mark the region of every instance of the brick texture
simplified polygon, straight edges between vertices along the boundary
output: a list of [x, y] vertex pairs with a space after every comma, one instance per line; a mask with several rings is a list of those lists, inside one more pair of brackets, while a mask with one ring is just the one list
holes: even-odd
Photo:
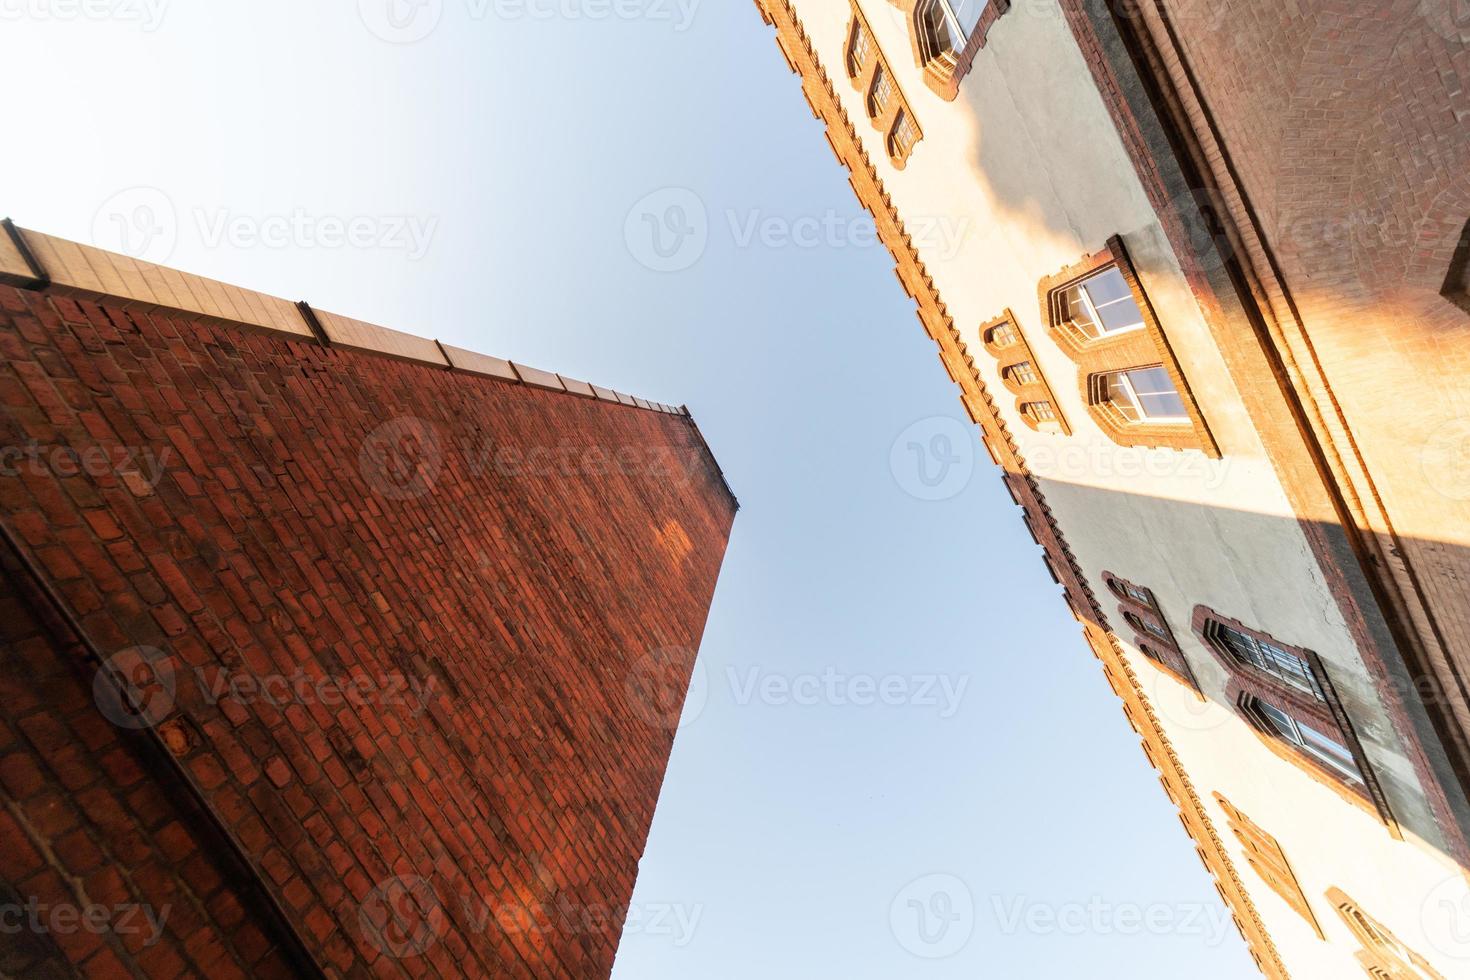
[[[0, 287], [1, 514], [19, 555], [2, 548], [0, 776], [0, 878], [15, 902], [169, 908], [164, 932], [33, 930], [0, 936], [0, 971], [75, 970], [86, 976], [289, 975], [291, 937], [328, 976], [602, 977], [608, 975], [735, 508], [695, 427], [686, 418], [223, 326], [191, 315], [141, 311]], [[157, 698], [144, 707], [151, 730], [99, 697], [86, 644]], [[159, 658], [149, 673], [136, 674], [139, 656]], [[50, 587], [65, 613], [44, 601]]]
[[1341, 412], [1343, 452], [1360, 456], [1359, 490], [1376, 530], [1397, 534], [1392, 543], [1414, 571], [1430, 622], [1420, 622], [1428, 643], [1445, 646], [1461, 680], [1470, 676], [1470, 562], [1465, 557], [1470, 514], [1470, 473], [1464, 466], [1470, 423], [1470, 317], [1440, 294], [1470, 210], [1470, 25], [1462, 5], [1404, 0], [1298, 0], [1289, 4], [1242, 0], [1164, 0], [1164, 10], [1209, 114], [1194, 113], [1197, 130], [1215, 129], [1272, 257], [1250, 256], [1258, 268], [1275, 266], [1290, 297], [1289, 318], [1299, 318], [1305, 333], [1300, 355], [1318, 363], [1327, 387], [1317, 397]]

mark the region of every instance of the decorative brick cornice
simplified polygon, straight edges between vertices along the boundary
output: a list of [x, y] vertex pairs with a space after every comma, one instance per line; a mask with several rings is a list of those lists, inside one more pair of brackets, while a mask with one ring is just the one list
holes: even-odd
[[1044, 549], [1048, 566], [1065, 589], [1069, 604], [1082, 623], [1084, 635], [1123, 703], [1125, 714], [1142, 739], [1145, 754], [1160, 771], [1165, 790], [1180, 809], [1182, 821], [1230, 907], [1255, 960], [1269, 978], [1288, 977], [1280, 956], [1138, 679], [1109, 630], [1106, 617], [1066, 542], [1037, 481], [1027, 468], [1016, 443], [975, 368], [973, 360], [878, 173], [789, 0], [755, 0], [764, 20], [776, 29], [778, 43], [792, 69], [802, 77], [802, 89], [817, 117], [826, 124], [826, 136], [840, 162], [850, 169], [850, 181], [860, 202], [872, 213], [880, 239], [895, 257], [897, 275], [906, 292], [915, 299], [920, 323], [939, 346], [941, 360], [961, 390], [961, 401], [979, 426], [992, 457], [1004, 470], [1006, 483]]

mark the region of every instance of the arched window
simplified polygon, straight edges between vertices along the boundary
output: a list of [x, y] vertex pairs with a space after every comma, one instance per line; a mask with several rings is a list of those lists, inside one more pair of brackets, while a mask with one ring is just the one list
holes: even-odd
[[907, 111], [900, 109], [896, 116], [892, 132], [889, 138], [888, 151], [890, 157], [896, 162], [906, 161], [919, 137], [919, 133], [911, 117]]
[[1399, 833], [1392, 811], [1360, 739], [1321, 659], [1312, 651], [1286, 643], [1201, 605], [1195, 607], [1192, 624], [1193, 631], [1227, 672], [1226, 699], [1277, 755], [1293, 763], [1349, 800], [1375, 813], [1396, 837]]
[[1129, 424], [1189, 424], [1191, 420], [1184, 402], [1168, 373], [1161, 365], [1154, 365], [1100, 373], [1091, 378], [1091, 392], [1095, 404], [1105, 404]]
[[1057, 417], [1055, 410], [1051, 403], [1047, 401], [1033, 401], [1023, 403], [1020, 407], [1022, 412], [1033, 421], [1039, 423], [1056, 421]]
[[991, 327], [984, 333], [984, 343], [998, 349], [1004, 349], [1012, 346], [1018, 341], [1018, 335], [1009, 321], [1003, 321]]
[[1197, 679], [1191, 666], [1179, 646], [1163, 612], [1157, 603], [1151, 590], [1123, 579], [1108, 571], [1103, 571], [1103, 579], [1107, 587], [1119, 601], [1118, 610], [1123, 620], [1133, 631], [1133, 646], [1176, 679], [1190, 687], [1202, 698]]
[[849, 78], [856, 79], [860, 77], [874, 53], [872, 37], [865, 23], [855, 19], [852, 26], [846, 61]]
[[1111, 266], [1062, 290], [1058, 298], [1060, 306], [1059, 312], [1064, 322], [1084, 337], [1096, 340], [1109, 335], [1145, 328], [1143, 314], [1133, 296], [1130, 287], [1116, 266]]
[[1039, 383], [1039, 377], [1031, 361], [1022, 361], [1004, 368], [1002, 373], [1004, 378], [1013, 384], [1020, 386]]
[[1322, 732], [1273, 703], [1257, 695], [1246, 695], [1242, 703], [1243, 707], [1255, 716], [1259, 723], [1277, 737], [1348, 781], [1357, 784], [1363, 784], [1363, 777], [1351, 749], [1337, 738]]
[[844, 66], [851, 83], [862, 93], [864, 106], [870, 122], [881, 135], [884, 151], [896, 168], [902, 169], [915, 146], [923, 138], [922, 128], [899, 86], [869, 24], [854, 1], [844, 56]]
[[1201, 451], [1216, 459], [1221, 453], [1208, 428], [1120, 235], [1111, 237], [1103, 249], [1039, 282], [1038, 292], [1050, 337], [1076, 366], [1078, 384], [1092, 419], [1107, 437], [1119, 445]]
[[868, 99], [868, 109], [870, 117], [877, 119], [886, 116], [887, 112], [893, 101], [894, 93], [894, 86], [888, 73], [881, 65], [875, 73]]
[[1305, 658], [1268, 639], [1216, 621], [1210, 621], [1206, 628], [1206, 637], [1218, 648], [1223, 649], [1241, 663], [1250, 666], [1311, 695], [1319, 701], [1325, 701], [1325, 697], [1311, 665]]
[[944, 57], [956, 62], [967, 46], [971, 36], [979, 26], [982, 14], [987, 4], [986, 0], [923, 0], [916, 7], [917, 21], [924, 31], [923, 46], [934, 57]]
[[1011, 6], [1011, 0], [894, 0], [897, 4], [910, 8], [914, 47], [917, 62], [924, 69], [926, 82], [930, 88], [946, 100], [953, 100], [957, 95], [960, 81], [968, 72], [992, 25]]

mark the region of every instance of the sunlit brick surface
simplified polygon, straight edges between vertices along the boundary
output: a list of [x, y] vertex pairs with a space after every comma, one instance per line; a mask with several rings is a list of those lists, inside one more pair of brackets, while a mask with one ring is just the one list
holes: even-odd
[[[34, 572], [5, 553], [0, 716], [0, 871], [13, 894], [47, 903], [141, 903], [170, 910], [161, 937], [88, 933], [0, 936], [0, 970], [69, 961], [88, 975], [278, 975], [287, 971], [266, 904], [245, 894], [254, 880], [270, 891], [312, 958], [330, 975], [607, 976], [673, 738], [673, 724], [720, 565], [735, 506], [687, 418], [210, 324], [186, 316], [115, 309], [0, 287], [0, 446], [6, 447], [0, 511]], [[97, 709], [85, 650], [38, 594], [35, 573], [54, 588], [104, 657], [139, 646], [161, 650], [175, 683], [160, 731], [212, 812], [189, 813], [185, 784], [140, 748], [150, 734], [116, 726]], [[235, 867], [202, 842], [218, 824], [239, 844], [250, 867]]]

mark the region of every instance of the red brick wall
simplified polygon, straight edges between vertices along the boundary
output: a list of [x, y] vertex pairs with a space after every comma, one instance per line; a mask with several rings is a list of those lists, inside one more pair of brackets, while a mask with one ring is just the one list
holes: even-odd
[[[136, 312], [0, 287], [0, 516], [19, 545], [19, 559], [1, 545], [4, 719], [0, 719], [0, 866], [12, 903], [167, 907], [163, 933], [54, 928], [0, 933], [0, 967], [61, 958], [94, 975], [281, 974], [291, 942], [253, 887], [267, 888], [309, 956], [330, 974], [528, 977], [607, 975], [671, 745], [675, 713], [701, 633], [735, 508], [690, 422], [673, 416], [209, 324], [193, 316]], [[88, 641], [107, 662], [136, 672], [139, 656], [162, 659], [136, 678], [152, 697], [140, 722], [95, 692], [111, 690], [85, 655]], [[61, 614], [44, 601], [47, 585], [61, 598]]]
[[1162, 0], [1187, 61], [1311, 345], [1301, 356], [1317, 361], [1331, 392], [1320, 399], [1341, 412], [1351, 438], [1341, 437], [1341, 452], [1359, 456], [1371, 477], [1356, 492], [1382, 508], [1397, 537], [1396, 547], [1412, 567], [1433, 623], [1421, 625], [1428, 643], [1445, 647], [1462, 678], [1470, 676], [1470, 604], [1464, 600], [1470, 575], [1470, 470], [1463, 465], [1470, 435], [1470, 317], [1440, 294], [1470, 209], [1470, 7], [1446, 0]]

